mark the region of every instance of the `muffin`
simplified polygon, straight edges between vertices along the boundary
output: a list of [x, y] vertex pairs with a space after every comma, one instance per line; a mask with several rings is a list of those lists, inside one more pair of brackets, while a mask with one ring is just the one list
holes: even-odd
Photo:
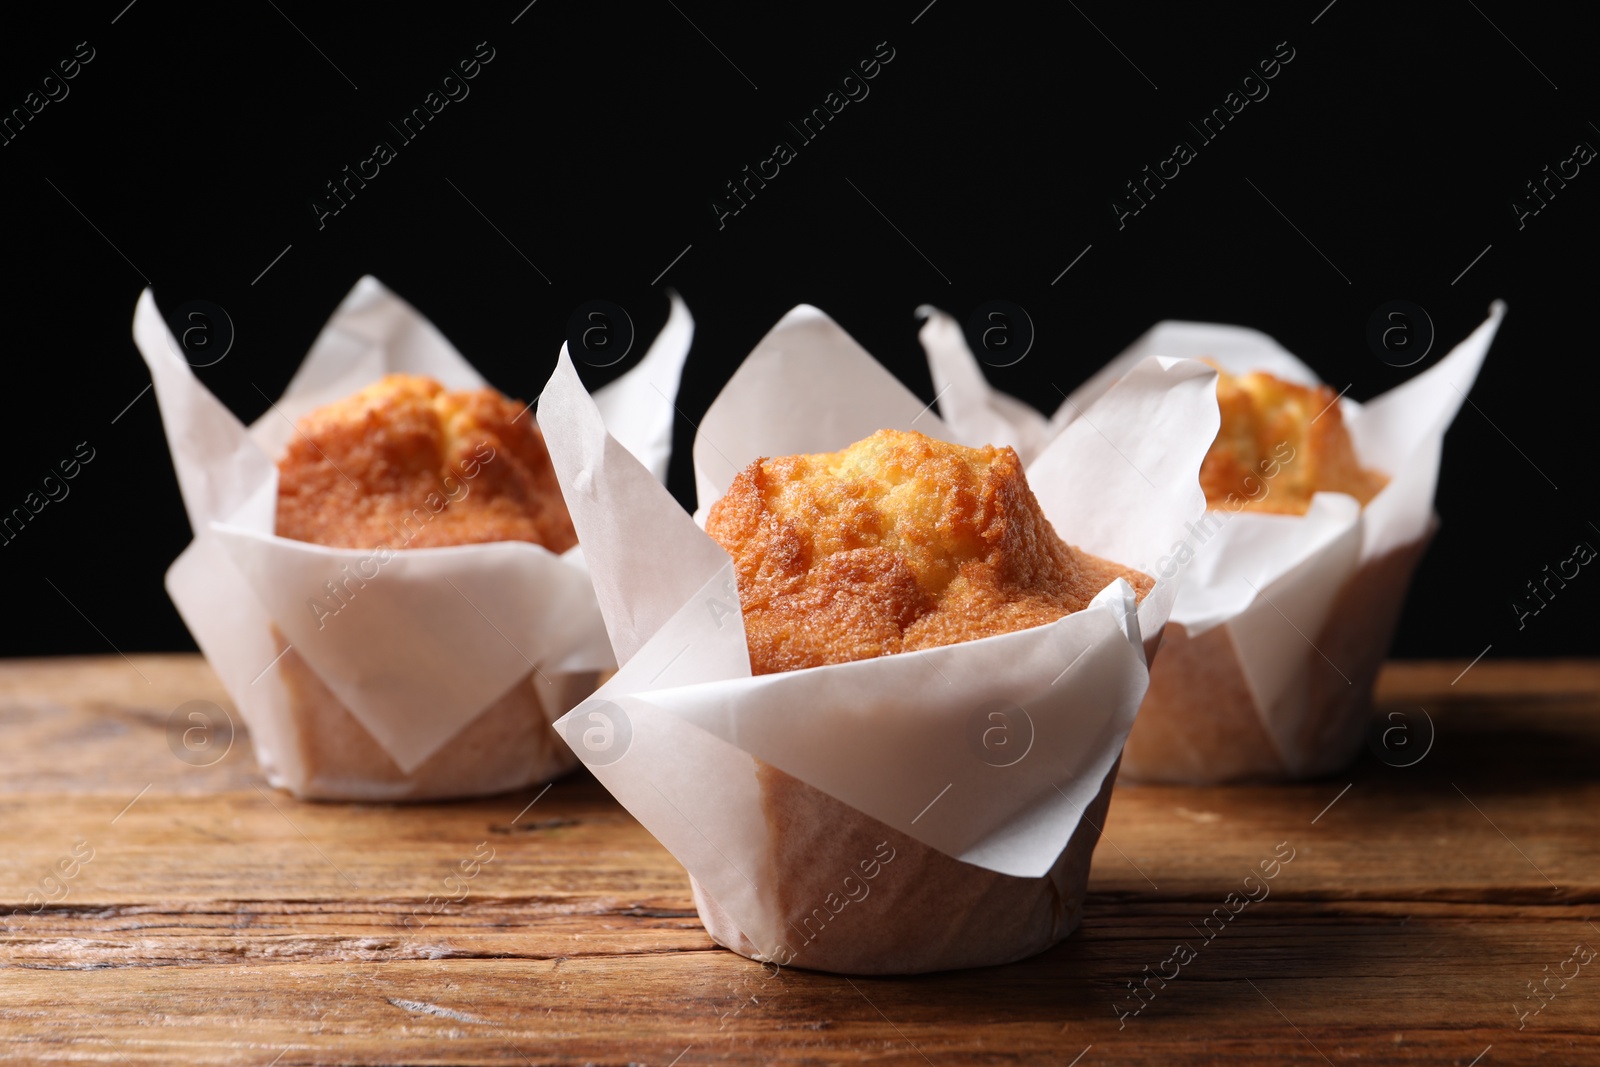
[[1178, 588], [1152, 667], [1150, 686], [1122, 755], [1124, 777], [1187, 784], [1308, 777], [1341, 768], [1359, 751], [1370, 708], [1372, 684], [1397, 625], [1410, 580], [1438, 525], [1434, 504], [1446, 433], [1471, 393], [1507, 308], [1496, 300], [1484, 321], [1432, 365], [1361, 404], [1319, 384], [1315, 372], [1271, 337], [1256, 330], [1217, 323], [1170, 321], [1157, 323], [1070, 393], [1051, 416], [990, 386], [956, 319], [928, 306], [919, 336], [926, 352], [938, 411], [958, 441], [1012, 441], [1029, 465], [1081, 420], [1080, 415], [1145, 360], [1202, 361], [1220, 373], [1214, 392], [1221, 420], [1199, 475], [1208, 509], [1173, 540], [1124, 557]]
[[[539, 430], [524, 405], [490, 389], [451, 391], [429, 377], [392, 373], [347, 398], [303, 416], [278, 466], [276, 533], [281, 537], [333, 547], [371, 549], [430, 548], [501, 541], [526, 541], [560, 554], [578, 542]], [[569, 766], [569, 753], [551, 730], [541, 690], [557, 713], [581, 697], [582, 681], [562, 677], [559, 685], [528, 674], [418, 767], [403, 771], [274, 626], [281, 678], [288, 692], [298, 755], [317, 794], [356, 795], [378, 790], [389, 800], [503, 791], [524, 785], [541, 768]], [[315, 611], [337, 614], [339, 590], [314, 604]]]
[[[552, 741], [542, 721], [581, 702], [616, 660], [589, 568], [574, 544], [573, 523], [554, 479], [533, 409], [488, 390], [480, 373], [420, 311], [371, 276], [362, 276], [340, 301], [269, 408], [247, 425], [199, 380], [148, 288], [139, 296], [131, 331], [152, 386], [192, 538], [165, 574], [165, 591], [231, 699], [265, 780], [302, 798], [367, 801], [474, 796], [541, 782], [573, 766], [571, 748]], [[594, 394], [625, 458], [657, 489], [665, 479], [681, 373], [694, 333], [693, 319], [682, 300], [672, 293], [667, 323], [637, 362]]]
[[[1212, 627], [1193, 637], [1178, 622], [1168, 625], [1161, 655], [1152, 667], [1150, 687], [1124, 750], [1123, 773], [1133, 779], [1183, 783], [1303, 777], [1331, 771], [1347, 762], [1359, 745], [1377, 672], [1397, 626], [1405, 589], [1427, 543], [1427, 537], [1363, 563], [1336, 592], [1323, 628], [1296, 651], [1307, 659], [1294, 698], [1298, 710], [1281, 735], [1275, 737], [1262, 717], [1228, 625]], [[1282, 516], [1305, 516], [1317, 492], [1337, 492], [1353, 497], [1364, 509], [1388, 483], [1387, 475], [1361, 466], [1333, 388], [1295, 384], [1261, 371], [1234, 376], [1218, 368], [1219, 431], [1202, 464], [1200, 478], [1213, 524], [1241, 511]]]
[[802, 304], [776, 324], [723, 387], [698, 427], [693, 455], [698, 509], [692, 518], [616, 446], [569, 358], [561, 360], [541, 395], [539, 413], [620, 666], [615, 678], [555, 724], [590, 771], [687, 869], [698, 912], [712, 941], [758, 961], [845, 974], [893, 974], [996, 965], [1046, 951], [1078, 928], [1120, 752], [1148, 682], [1148, 660], [1176, 590], [1136, 564], [1205, 513], [1198, 468], [1217, 428], [1213, 373], [1192, 361], [1148, 360], [1131, 370], [1026, 468], [1011, 447], [958, 447], [949, 428], [824, 312]]
[[[1153, 578], [1070, 546], [1058, 536], [1029, 487], [1017, 455], [1011, 448], [968, 448], [909, 432], [883, 430], [838, 452], [756, 460], [743, 470], [709, 512], [705, 531], [733, 557], [752, 673], [763, 675], [929, 649], [1040, 626], [1081, 610], [1116, 577], [1126, 579], [1140, 598], [1154, 586]], [[1067, 936], [1077, 926], [1093, 848], [1110, 799], [1113, 766], [1054, 868], [1042, 878], [1013, 877], [967, 863], [930, 848], [757, 757], [756, 776], [771, 846], [769, 880], [790, 934], [776, 962], [845, 973], [897, 973], [997, 963], [1030, 955]], [[714, 941], [759, 959], [762, 952], [695, 882], [696, 903]], [[844, 908], [839, 871], [826, 857], [871, 857], [844, 875], [878, 903], [872, 907]], [[915, 923], [915, 933], [897, 934], [898, 923]], [[941, 921], [924, 925], [920, 917], [936, 911]]]

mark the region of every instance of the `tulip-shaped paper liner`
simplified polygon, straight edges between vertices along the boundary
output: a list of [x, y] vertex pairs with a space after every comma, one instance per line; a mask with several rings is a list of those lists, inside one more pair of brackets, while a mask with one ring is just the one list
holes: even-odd
[[[390, 545], [359, 549], [332, 548], [275, 536], [277, 458], [295, 433], [295, 420], [324, 404], [344, 398], [391, 372], [428, 375], [452, 389], [483, 388], [486, 382], [426, 319], [370, 276], [359, 281], [325, 325], [283, 396], [247, 430], [194, 376], [146, 289], [134, 314], [134, 338], [150, 369], [176, 472], [195, 538], [166, 575], [169, 594], [249, 726], [262, 763], [274, 784], [299, 784], [285, 684], [272, 667], [285, 652], [274, 640], [274, 627], [403, 772], [410, 773], [532, 671], [543, 700], [560, 699], [562, 674], [600, 670], [614, 662], [579, 548], [559, 556], [538, 545], [516, 541], [405, 550], [412, 528], [403, 524]], [[678, 381], [692, 334], [692, 319], [674, 294], [668, 323], [642, 362], [599, 393], [611, 423], [658, 477], [664, 478]], [[464, 471], [451, 495], [470, 492], [473, 472]], [[439, 508], [432, 501], [418, 500], [419, 523]]]
[[[1132, 588], [1118, 578], [1081, 611], [1044, 626], [956, 645], [752, 678], [731, 559], [607, 433], [565, 356], [541, 397], [538, 415], [587, 558], [621, 670], [556, 726], [605, 786], [682, 862], [701, 887], [769, 957], [785, 937], [762, 861], [771, 842], [755, 771], [758, 758], [944, 854], [1004, 874], [1037, 878], [1048, 873], [1113, 767], [1149, 678], [1141, 633], [1159, 634], [1171, 599], [1171, 582], [1159, 582], [1137, 610]], [[1062, 539], [1113, 561], [1150, 558], [1203, 512], [1198, 466], [1218, 427], [1214, 371], [1198, 362], [1151, 360], [1135, 369], [1094, 407], [1094, 419], [1066, 432], [1027, 470], [1030, 486]], [[949, 439], [942, 422], [822, 312], [803, 305], [790, 312], [758, 345], [712, 405], [696, 437], [696, 476], [703, 507], [721, 497], [737, 471], [760, 456], [837, 450], [882, 428], [910, 429]], [[1013, 708], [1018, 758], [1001, 768], [983, 748], [986, 708]]]
[[[1220, 625], [1226, 627], [1263, 729], [1292, 777], [1326, 768], [1326, 755], [1304, 745], [1305, 689], [1293, 684], [1310, 654], [1306, 643], [1323, 632], [1342, 590], [1359, 570], [1386, 556], [1425, 543], [1437, 521], [1433, 508], [1443, 437], [1473, 385], [1506, 308], [1496, 300], [1486, 321], [1434, 366], [1365, 405], [1341, 398], [1341, 412], [1362, 465], [1388, 475], [1389, 482], [1364, 509], [1346, 494], [1317, 493], [1305, 516], [1240, 512], [1225, 506], [1154, 553], [1131, 562], [1161, 578], [1187, 571], [1170, 619], [1193, 639]], [[1189, 322], [1161, 322], [1074, 391], [1049, 418], [990, 388], [953, 318], [927, 306], [921, 334], [942, 411], [960, 442], [1013, 441], [1025, 459], [1044, 449], [1115, 383], [1147, 357], [1209, 358], [1231, 374], [1263, 371], [1299, 385], [1321, 384], [1312, 370], [1266, 335], [1241, 327]], [[1352, 665], [1329, 662], [1351, 686]], [[1262, 492], [1271, 492], [1270, 475], [1261, 480]]]

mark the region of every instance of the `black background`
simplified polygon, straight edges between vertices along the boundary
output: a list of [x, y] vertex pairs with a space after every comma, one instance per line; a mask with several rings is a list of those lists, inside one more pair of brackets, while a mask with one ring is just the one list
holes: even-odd
[[[1582, 539], [1600, 547], [1593, 454], [1593, 246], [1600, 177], [1589, 165], [1520, 230], [1510, 201], [1582, 139], [1600, 146], [1591, 36], [1575, 12], [1489, 1], [1422, 7], [1358, 1], [1210, 6], [973, 4], [968, 0], [765, 7], [682, 0], [606, 6], [563, 0], [413, 7], [112, 0], [39, 16], [7, 10], [0, 50], [0, 109], [7, 113], [86, 40], [95, 57], [1, 152], [9, 402], [0, 509], [9, 513], [85, 440], [96, 458], [0, 552], [6, 605], [3, 655], [193, 648], [162, 588], [162, 573], [190, 538], [145, 368], [129, 337], [133, 307], [148, 279], [166, 313], [195, 298], [225, 307], [237, 332], [231, 352], [198, 375], [242, 419], [253, 421], [281, 391], [327, 317], [358, 277], [370, 272], [418, 308], [501, 390], [531, 399], [551, 372], [573, 307], [595, 297], [627, 307], [641, 336], [629, 362], [584, 376], [592, 387], [627, 368], [666, 318], [666, 286], [680, 290], [696, 318], [670, 486], [688, 502], [691, 429], [740, 359], [788, 308], [804, 301], [823, 307], [924, 399], [933, 399], [912, 310], [929, 301], [961, 317], [993, 297], [1026, 307], [1038, 331], [1032, 353], [990, 380], [1045, 409], [1160, 318], [1242, 323], [1270, 333], [1355, 399], [1371, 398], [1430, 365], [1480, 322], [1496, 296], [1511, 307], [1481, 378], [1448, 437], [1437, 505], [1445, 524], [1417, 578], [1395, 651], [1408, 656], [1591, 655], [1600, 579], [1585, 572], [1519, 632], [1511, 601]], [[1282, 41], [1295, 56], [1212, 144], [1121, 230], [1109, 201], [1157, 161]], [[1369, 315], [1397, 297], [1425, 307], [1438, 333], [1430, 358], [1405, 370], [1385, 365], [1364, 341]], [[387, 128], [482, 41], [495, 56], [411, 145]], [[813, 143], [801, 146], [788, 128], [884, 41], [895, 56]], [[781, 139], [796, 143], [798, 158], [719, 230], [711, 199]], [[320, 229], [310, 202], [380, 139], [398, 143], [398, 157]]]

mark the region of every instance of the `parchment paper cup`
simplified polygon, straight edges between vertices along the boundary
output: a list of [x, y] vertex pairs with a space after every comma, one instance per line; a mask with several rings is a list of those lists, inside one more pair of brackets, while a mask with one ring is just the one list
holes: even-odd
[[[1121, 774], [1130, 779], [1196, 784], [1248, 779], [1297, 779], [1328, 773], [1346, 764], [1360, 748], [1376, 672], [1391, 642], [1413, 572], [1437, 525], [1433, 504], [1444, 435], [1475, 380], [1506, 308], [1496, 300], [1485, 322], [1427, 371], [1365, 404], [1342, 398], [1341, 412], [1363, 465], [1384, 472], [1391, 481], [1364, 509], [1345, 494], [1318, 493], [1306, 516], [1213, 512], [1138, 566], [1161, 577], [1185, 574], [1143, 708], [1125, 750]], [[1233, 375], [1261, 370], [1299, 384], [1320, 384], [1313, 371], [1267, 336], [1253, 330], [1207, 323], [1161, 322], [1074, 392], [1049, 419], [988, 386], [955, 321], [931, 308], [921, 332], [942, 411], [963, 443], [983, 438], [1016, 440], [1020, 453], [1045, 448], [1118, 379], [1149, 356], [1211, 358]]]
[[[1005, 962], [1039, 951], [1069, 934], [1080, 917], [1086, 873], [1120, 750], [1148, 681], [1146, 635], [1160, 634], [1176, 588], [1163, 580], [1140, 602], [1119, 578], [1082, 610], [1043, 627], [917, 652], [752, 678], [731, 559], [609, 435], [564, 355], [541, 398], [539, 418], [592, 570], [600, 606], [621, 666], [616, 676], [556, 725], [602, 783], [688, 868], [702, 917], [714, 940], [754, 959], [848, 973], [919, 971]], [[1198, 465], [1218, 426], [1214, 371], [1194, 361], [1149, 360], [1132, 370], [1093, 407], [1094, 425], [1069, 428], [1027, 468], [1030, 486], [1063, 539], [1113, 561], [1149, 558], [1203, 511]], [[837, 450], [882, 428], [910, 429], [949, 439], [941, 421], [819, 310], [802, 305], [785, 316], [743, 363], [701, 422], [694, 450], [701, 517], [742, 467], [761, 456]]]
[[[598, 671], [614, 664], [580, 548], [561, 555], [522, 541], [407, 550], [398, 534], [394, 544], [360, 549], [331, 548], [275, 536], [277, 460], [303, 415], [396, 371], [431, 376], [452, 389], [482, 388], [487, 383], [428, 321], [371, 277], [364, 277], [334, 312], [283, 395], [247, 429], [197, 380], [146, 290], [138, 303], [132, 332], [153, 380], [175, 469], [195, 538], [167, 572], [167, 591], [249, 727], [260, 765], [271, 783], [308, 798], [386, 800], [475, 795], [509, 790], [563, 773], [574, 761], [549, 724], [593, 688]], [[693, 323], [676, 296], [669, 322], [641, 363], [597, 395], [617, 433], [658, 479], [665, 475], [677, 386]]]

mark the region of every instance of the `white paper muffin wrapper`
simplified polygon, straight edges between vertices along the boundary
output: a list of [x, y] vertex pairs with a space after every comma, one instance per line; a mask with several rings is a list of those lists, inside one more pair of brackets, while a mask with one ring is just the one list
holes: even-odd
[[[281, 652], [271, 633], [274, 626], [402, 770], [409, 774], [532, 671], [542, 700], [567, 689], [559, 677], [607, 668], [614, 660], [579, 548], [558, 556], [537, 545], [517, 541], [406, 550], [398, 530], [388, 562], [375, 562], [373, 550], [331, 548], [274, 536], [278, 458], [296, 432], [294, 421], [322, 405], [345, 398], [391, 372], [429, 375], [452, 389], [482, 388], [487, 384], [444, 337], [414, 309], [369, 275], [358, 282], [324, 327], [281, 398], [248, 429], [204, 387], [183, 358], [147, 289], [138, 302], [132, 331], [151, 373], [173, 462], [195, 538], [168, 571], [166, 589], [248, 725], [262, 763], [275, 783], [295, 788], [304, 778], [293, 743], [288, 691], [274, 666]], [[669, 321], [641, 363], [596, 395], [614, 432], [654, 479], [665, 479], [677, 387], [694, 328], [687, 309], [674, 293]], [[342, 586], [352, 594], [334, 617], [311, 610], [311, 601], [337, 607], [322, 584], [373, 573], [377, 576]]]
[[[1292, 776], [1316, 760], [1292, 741], [1305, 710], [1300, 681], [1308, 668], [1307, 635], [1322, 634], [1339, 591], [1364, 564], [1427, 538], [1438, 519], [1432, 510], [1444, 435], [1472, 387], [1506, 308], [1496, 300], [1485, 322], [1428, 370], [1366, 404], [1340, 399], [1341, 412], [1363, 465], [1385, 473], [1391, 481], [1364, 509], [1345, 494], [1318, 493], [1304, 516], [1238, 512], [1207, 537], [1190, 531], [1131, 562], [1150, 573], [1186, 572], [1170, 620], [1196, 637], [1220, 625], [1227, 628], [1263, 725]], [[1147, 357], [1210, 358], [1233, 375], [1262, 370], [1300, 385], [1322, 384], [1312, 370], [1266, 335], [1237, 326], [1162, 321], [1072, 393], [1049, 418], [989, 386], [953, 318], [927, 307], [920, 338], [926, 351], [940, 407], [958, 442], [1009, 441], [1025, 458], [1048, 450], [1091, 404]]]
[[[1025, 877], [1046, 875], [1119, 754], [1148, 680], [1143, 634], [1159, 634], [1175, 590], [1161, 582], [1136, 610], [1131, 586], [1118, 578], [1088, 608], [1045, 626], [953, 646], [752, 678], [731, 559], [609, 434], [565, 356], [540, 398], [539, 418], [594, 577], [596, 593], [622, 668], [605, 686], [556, 724], [582, 760], [759, 946], [777, 945], [785, 935], [765, 871], [772, 841], [755, 772], [759, 758], [940, 852], [993, 871]], [[1197, 469], [1218, 425], [1214, 371], [1194, 361], [1150, 360], [1133, 369], [1093, 409], [1094, 424], [1069, 428], [1029, 466], [1029, 483], [1063, 539], [1114, 561], [1147, 558], [1204, 511]], [[761, 456], [834, 451], [883, 428], [911, 429], [949, 440], [949, 428], [821, 311], [802, 305], [783, 318], [749, 356], [704, 417], [694, 447], [702, 514], [744, 466]], [[1011, 766], [993, 767], [969, 742], [969, 730], [995, 700], [1026, 710], [1032, 746]]]

